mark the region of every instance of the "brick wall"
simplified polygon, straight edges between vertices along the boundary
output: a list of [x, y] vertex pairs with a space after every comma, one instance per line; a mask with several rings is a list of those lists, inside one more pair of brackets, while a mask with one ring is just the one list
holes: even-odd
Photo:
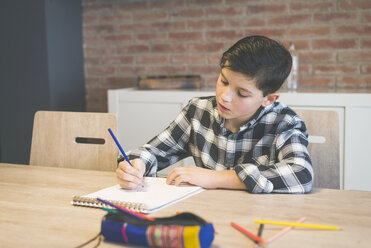
[[201, 74], [204, 88], [214, 88], [219, 72], [218, 62], [222, 52], [243, 36], [259, 34], [268, 36], [281, 42], [286, 46], [291, 42], [295, 44], [300, 56], [300, 79], [299, 86], [307, 88], [320, 87], [335, 89], [356, 88], [371, 88], [371, 0], [197, 0], [137, 0], [133, 1], [107, 0], [83, 0], [83, 25], [87, 110], [103, 112], [107, 110], [107, 89], [131, 87], [136, 85], [138, 75], [169, 75]]

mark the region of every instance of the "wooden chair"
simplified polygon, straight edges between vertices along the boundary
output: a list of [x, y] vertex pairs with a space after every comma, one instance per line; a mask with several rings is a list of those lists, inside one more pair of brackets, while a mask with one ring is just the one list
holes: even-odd
[[61, 167], [85, 169], [98, 170], [114, 171], [116, 167], [117, 155], [117, 147], [108, 131], [109, 127], [116, 135], [117, 125], [117, 120], [116, 115], [105, 113], [65, 112], [43, 111], [39, 111], [35, 113], [34, 121], [30, 160], [30, 165], [35, 165]]
[[309, 135], [309, 144], [308, 148], [311, 158], [314, 171], [314, 187], [325, 188], [340, 189], [340, 158], [339, 135], [339, 117], [337, 111], [323, 110], [293, 109], [305, 122]]

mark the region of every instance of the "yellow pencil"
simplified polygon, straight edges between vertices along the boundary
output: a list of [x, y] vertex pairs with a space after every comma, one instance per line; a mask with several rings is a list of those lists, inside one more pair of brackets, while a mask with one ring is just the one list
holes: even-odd
[[327, 225], [309, 224], [302, 223], [288, 222], [275, 221], [263, 220], [254, 220], [255, 223], [262, 224], [267, 224], [276, 225], [287, 226], [298, 227], [315, 229], [330, 230], [342, 230], [340, 227]]

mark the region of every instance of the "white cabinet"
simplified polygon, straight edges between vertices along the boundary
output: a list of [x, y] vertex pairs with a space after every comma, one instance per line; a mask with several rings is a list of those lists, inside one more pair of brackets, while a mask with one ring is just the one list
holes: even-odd
[[[340, 139], [340, 176], [341, 188], [346, 189], [371, 191], [371, 163], [369, 158], [371, 153], [371, 133], [367, 131], [371, 124], [371, 94], [349, 93], [281, 93], [280, 101], [293, 108], [301, 108], [333, 110], [337, 111], [339, 115]], [[129, 150], [133, 149], [147, 142], [165, 128], [176, 116], [192, 97], [216, 95], [213, 91], [151, 91], [131, 89], [108, 90], [108, 108], [110, 113], [116, 113], [118, 118], [118, 138], [124, 149]], [[189, 159], [184, 163], [190, 163]]]
[[371, 134], [370, 130], [371, 126], [371, 107], [350, 107], [345, 109], [346, 118], [345, 125], [348, 132], [345, 133], [345, 151], [346, 151], [344, 164], [348, 165], [344, 169], [344, 186], [346, 189], [357, 190], [364, 190], [371, 191]]

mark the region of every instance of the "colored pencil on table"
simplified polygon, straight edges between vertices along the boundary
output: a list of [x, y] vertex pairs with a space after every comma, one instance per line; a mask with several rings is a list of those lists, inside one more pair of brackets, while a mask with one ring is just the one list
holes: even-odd
[[[262, 237], [262, 233], [264, 228], [264, 224], [260, 224], [259, 227], [258, 231], [257, 236], [261, 238]], [[257, 243], [259, 242], [255, 241], [256, 244], [259, 244]]]
[[309, 224], [290, 222], [273, 221], [267, 220], [254, 220], [255, 223], [262, 224], [278, 225], [285, 226], [297, 227], [306, 228], [316, 229], [327, 230], [341, 230], [341, 228], [337, 226], [323, 225], [313, 224]]
[[[292, 226], [288, 226], [284, 228], [271, 237], [266, 240], [267, 243], [270, 243], [282, 236], [289, 231], [295, 227]], [[305, 221], [306, 219], [306, 217], [303, 217], [299, 219], [295, 222], [297, 223], [301, 223]]]
[[244, 234], [254, 241], [256, 241], [262, 244], [265, 244], [265, 241], [261, 238], [255, 235], [242, 227], [237, 224], [233, 222], [231, 222], [231, 225], [236, 229]]
[[144, 219], [152, 221], [156, 219], [153, 218], [145, 215], [128, 209], [122, 206], [114, 204], [108, 201], [104, 200], [100, 198], [97, 198], [97, 200], [116, 209], [120, 211], [124, 212], [141, 219]]

